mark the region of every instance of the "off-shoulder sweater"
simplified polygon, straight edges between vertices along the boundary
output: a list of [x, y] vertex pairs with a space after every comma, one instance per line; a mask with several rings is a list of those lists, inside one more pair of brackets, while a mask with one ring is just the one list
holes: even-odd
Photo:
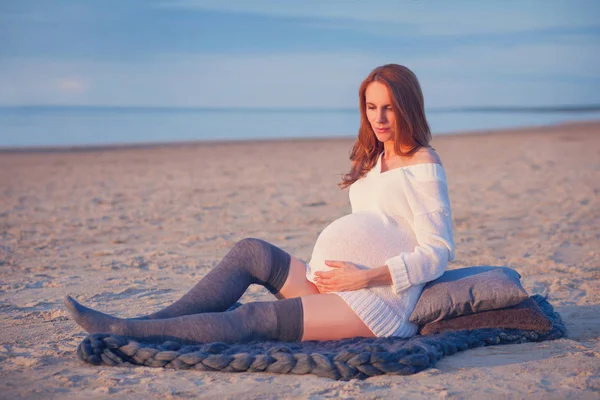
[[349, 193], [352, 213], [335, 221], [322, 231], [316, 243], [307, 270], [307, 279], [314, 282], [314, 272], [331, 270], [324, 264], [325, 260], [351, 261], [363, 268], [374, 268], [387, 264], [392, 280], [392, 285], [375, 286], [359, 290], [335, 293], [345, 300], [361, 319], [377, 337], [397, 336], [408, 337], [416, 334], [418, 327], [409, 321], [409, 317], [414, 309], [424, 285], [442, 275], [448, 264], [454, 257], [454, 247], [450, 206], [445, 170], [440, 164], [432, 163], [417, 164], [381, 172], [381, 154], [375, 166], [363, 177], [351, 185]]

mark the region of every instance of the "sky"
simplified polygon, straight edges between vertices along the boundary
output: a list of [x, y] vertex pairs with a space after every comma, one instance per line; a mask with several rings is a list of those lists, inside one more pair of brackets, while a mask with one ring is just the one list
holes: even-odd
[[238, 0], [216, 1], [192, 0], [1, 0], [0, 11], [0, 106], [47, 105], [179, 107], [356, 108], [358, 85], [374, 67], [388, 63], [404, 64], [418, 75], [425, 97], [426, 107], [517, 106], [549, 106], [600, 103], [600, 0], [440, 1], [428, 0], [302, 0]]

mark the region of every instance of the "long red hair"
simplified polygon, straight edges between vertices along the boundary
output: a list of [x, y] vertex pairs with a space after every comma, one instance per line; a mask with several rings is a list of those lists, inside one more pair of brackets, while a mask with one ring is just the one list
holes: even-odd
[[[359, 90], [359, 104], [361, 116], [361, 122], [357, 139], [352, 148], [350, 158], [352, 163], [350, 172], [342, 176], [342, 181], [338, 184], [342, 188], [346, 188], [366, 174], [376, 163], [378, 157], [384, 150], [383, 142], [378, 141], [366, 116], [366, 89], [371, 82], [379, 82], [387, 86], [392, 102], [393, 110], [396, 116], [395, 139], [394, 149], [397, 155], [410, 157], [422, 147], [428, 147], [431, 139], [431, 132], [425, 116], [423, 95], [416, 75], [407, 67], [395, 64], [387, 64], [374, 69], [361, 84]], [[411, 149], [403, 153], [401, 147]]]

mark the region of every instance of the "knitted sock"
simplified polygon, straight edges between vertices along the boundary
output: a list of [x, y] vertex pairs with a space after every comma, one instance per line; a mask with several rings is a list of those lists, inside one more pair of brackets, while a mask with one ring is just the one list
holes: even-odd
[[217, 342], [238, 343], [259, 340], [300, 341], [303, 335], [303, 308], [301, 298], [296, 298], [267, 302], [259, 302], [247, 303], [230, 312], [196, 314], [166, 319], [144, 320], [122, 319], [107, 315], [81, 305], [67, 295], [65, 304], [71, 315], [77, 323], [90, 333], [107, 333], [147, 340], [154, 340], [158, 341], [171, 340], [186, 343], [202, 343]]
[[208, 312], [221, 312], [226, 310], [234, 304], [244, 293], [250, 284], [259, 284], [264, 286], [278, 298], [283, 298], [278, 293], [285, 282], [289, 272], [291, 256], [283, 250], [260, 239], [247, 238], [238, 242], [234, 246], [218, 265], [216, 266], [187, 293], [174, 303], [164, 309], [139, 319], [161, 319]]

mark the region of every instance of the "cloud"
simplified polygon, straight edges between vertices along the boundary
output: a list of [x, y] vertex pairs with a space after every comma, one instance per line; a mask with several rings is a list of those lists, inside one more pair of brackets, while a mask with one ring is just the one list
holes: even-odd
[[[96, 105], [236, 107], [345, 107], [354, 105], [356, 96], [355, 91], [360, 81], [373, 66], [371, 58], [356, 54], [325, 54], [321, 53], [285, 54], [266, 55], [221, 55], [217, 54], [197, 55], [182, 54], [158, 55], [152, 61], [127, 63], [42, 59], [12, 59], [0, 64], [0, 86], [7, 90], [0, 91], [0, 104], [67, 104]], [[75, 73], [78, 78], [65, 78]], [[76, 100], [72, 94], [82, 94]]]
[[215, 0], [170, 0], [157, 2], [153, 6], [161, 8], [174, 8], [219, 11], [229, 13], [243, 13], [275, 17], [313, 20], [315, 24], [350, 27], [352, 22], [362, 24], [358, 29], [369, 29], [375, 32], [383, 27], [383, 32], [391, 32], [395, 29], [398, 34], [425, 35], [462, 35], [522, 32], [563, 28], [585, 28], [593, 26], [598, 27], [597, 15], [600, 11], [600, 3], [594, 0], [581, 0], [575, 3], [535, 0], [521, 1], [517, 3], [457, 1], [448, 2], [418, 1], [383, 1], [376, 3], [357, 0], [344, 2], [342, 7], [338, 1], [307, 1], [297, 2], [273, 0], [254, 1], [238, 0], [219, 1]]
[[77, 95], [86, 92], [90, 86], [89, 82], [79, 78], [71, 77], [61, 78], [56, 81], [56, 85], [59, 91], [64, 94], [69, 95]]
[[412, 65], [416, 68], [433, 73], [442, 73], [450, 78], [457, 77], [487, 78], [519, 80], [520, 77], [528, 79], [542, 79], [551, 80], [566, 77], [583, 80], [587, 79], [596, 80], [600, 79], [600, 43], [581, 43], [574, 44], [565, 43], [547, 44], [520, 44], [508, 47], [478, 46], [466, 46], [454, 49], [450, 54], [423, 56], [413, 60]]
[[555, 46], [526, 44], [509, 47], [467, 46], [437, 55], [406, 54], [399, 55], [346, 52], [331, 53], [323, 52], [260, 54], [159, 54], [143, 62], [102, 62], [44, 59], [11, 59], [0, 63], [0, 105], [33, 104], [69, 104], [92, 105], [202, 107], [356, 107], [358, 85], [373, 67], [390, 62], [404, 64], [415, 71], [422, 84], [428, 107], [452, 107], [486, 105], [538, 105], [600, 103], [600, 92], [590, 88], [598, 86], [600, 79], [600, 54], [595, 43], [565, 44]]

